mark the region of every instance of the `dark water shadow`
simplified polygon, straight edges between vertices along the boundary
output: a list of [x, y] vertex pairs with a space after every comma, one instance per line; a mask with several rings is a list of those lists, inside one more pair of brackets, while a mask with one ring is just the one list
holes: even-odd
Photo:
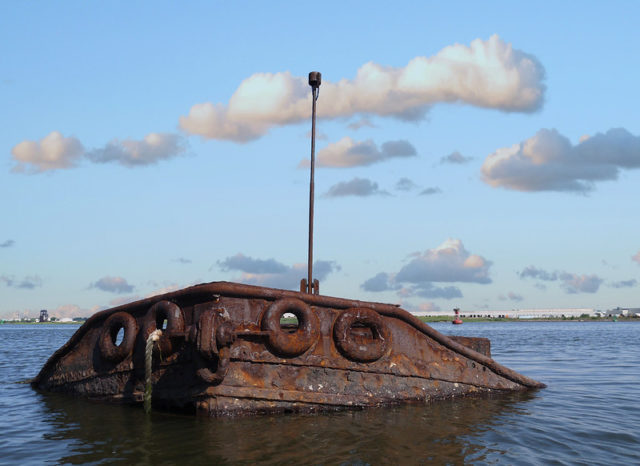
[[441, 401], [427, 405], [410, 405], [362, 410], [314, 414], [273, 415], [243, 418], [206, 419], [155, 412], [147, 417], [138, 407], [107, 405], [56, 394], [41, 394], [51, 429], [44, 437], [46, 448], [59, 448], [59, 452], [48, 450], [55, 463], [78, 464], [126, 463], [139, 464], [174, 464], [186, 462], [200, 464], [360, 464], [402, 463], [420, 464], [434, 461], [451, 464], [482, 461], [488, 453], [493, 455], [502, 453], [498, 447], [490, 447], [479, 438], [495, 424], [508, 423], [510, 418], [528, 415], [527, 403], [536, 397], [535, 391], [488, 397]]

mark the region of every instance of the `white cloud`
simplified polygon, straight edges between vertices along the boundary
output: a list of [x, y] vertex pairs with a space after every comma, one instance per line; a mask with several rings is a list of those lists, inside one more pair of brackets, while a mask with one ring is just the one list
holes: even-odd
[[492, 263], [481, 256], [469, 253], [464, 247], [461, 241], [457, 239], [448, 239], [436, 248], [427, 250], [422, 253], [417, 253], [411, 261], [400, 270], [396, 276], [396, 281], [412, 283], [435, 282], [460, 282], [491, 283], [489, 276], [489, 268]]
[[[470, 105], [507, 111], [532, 112], [542, 106], [545, 87], [542, 83], [545, 71], [535, 57], [515, 49], [495, 34], [487, 40], [475, 39], [469, 46], [458, 44], [446, 47], [432, 57], [415, 57], [405, 67], [395, 68], [370, 62], [361, 66], [353, 80], [343, 79], [337, 82], [325, 80], [320, 88], [322, 104], [318, 106], [318, 115], [322, 118], [350, 117], [357, 114], [387, 116], [410, 120], [423, 119], [427, 106], [442, 102], [462, 102]], [[226, 104], [206, 102], [194, 105], [187, 116], [180, 116], [180, 126], [186, 132], [206, 138], [246, 142], [261, 137], [273, 126], [293, 124], [309, 118], [311, 97], [306, 77], [292, 76], [290, 72], [257, 73], [244, 80]]]
[[347, 125], [348, 128], [355, 131], [365, 127], [372, 128], [376, 128], [376, 125], [372, 123], [370, 119], [366, 118], [362, 118], [358, 120], [351, 123]]
[[239, 253], [231, 257], [227, 257], [224, 261], [218, 261], [218, 264], [223, 271], [234, 270], [238, 270], [246, 273], [257, 274], [277, 274], [286, 272], [288, 267], [272, 258], [267, 260], [261, 259], [255, 259]]
[[461, 241], [456, 239], [448, 239], [436, 248], [413, 254], [411, 260], [395, 274], [382, 272], [364, 282], [361, 286], [364, 290], [376, 292], [380, 291], [397, 290], [399, 296], [406, 297], [415, 296], [450, 299], [462, 297], [462, 292], [455, 286], [437, 287], [434, 283], [468, 282], [486, 284], [491, 282], [489, 275], [490, 262], [481, 256], [469, 253], [464, 247]]
[[520, 295], [516, 293], [512, 292], [508, 292], [506, 296], [502, 295], [501, 294], [498, 298], [499, 300], [504, 301], [509, 300], [517, 302], [522, 301], [524, 298]]
[[491, 186], [523, 191], [569, 191], [584, 192], [592, 190], [595, 181], [616, 180], [620, 169], [640, 168], [640, 137], [634, 136], [624, 129], [619, 128], [584, 139], [575, 146], [564, 136], [554, 129], [542, 129], [533, 137], [513, 146], [499, 149], [487, 157], [482, 167], [483, 180]]
[[54, 131], [39, 142], [24, 141], [16, 145], [12, 150], [13, 157], [17, 164], [13, 167], [13, 172], [26, 172], [37, 173], [52, 170], [73, 168], [81, 159], [87, 159], [95, 163], [102, 163], [115, 162], [129, 167], [147, 165], [166, 159], [180, 155], [186, 151], [186, 142], [182, 136], [176, 134], [160, 133], [150, 133], [141, 140], [126, 139], [121, 141], [116, 139], [108, 143], [102, 148], [86, 151], [80, 141], [73, 137], [64, 138], [59, 132]]
[[411, 191], [417, 188], [418, 186], [410, 179], [405, 177], [401, 177], [397, 182], [395, 186], [395, 189], [399, 191]]
[[[596, 293], [604, 280], [596, 275], [588, 275], [584, 274], [580, 275], [573, 273], [559, 271], [549, 272], [542, 269], [539, 269], [534, 266], [528, 266], [523, 271], [518, 274], [521, 279], [531, 278], [546, 281], [560, 281], [560, 285], [567, 293], [572, 294], [583, 292], [590, 293]], [[541, 289], [545, 289], [545, 287], [537, 286]]]
[[[140, 299], [140, 295], [130, 295], [126, 296], [122, 296], [114, 298], [109, 301], [109, 307], [116, 307], [122, 305], [131, 303]], [[153, 296], [152, 294], [148, 297]]]
[[185, 152], [186, 146], [185, 139], [176, 134], [160, 133], [150, 133], [141, 140], [126, 139], [121, 141], [116, 139], [109, 142], [103, 148], [91, 150], [85, 156], [92, 161], [98, 163], [102, 163], [115, 162], [129, 167], [153, 164], [159, 161], [177, 156]]
[[434, 313], [439, 313], [442, 309], [433, 302], [423, 302], [416, 305], [410, 302], [405, 300], [401, 300], [400, 306], [404, 309], [415, 315], [428, 315]]
[[157, 288], [145, 294], [145, 298], [147, 298], [168, 293], [175, 291], [176, 291], [182, 288], [178, 283], [169, 283], [171, 284], [166, 284], [166, 285], [159, 288]]
[[554, 281], [558, 279], [558, 272], [548, 272], [542, 269], [537, 268], [532, 265], [526, 267], [523, 271], [519, 273], [519, 277], [523, 279], [526, 278], [532, 278], [541, 280], [546, 281]]
[[613, 287], [614, 288], [620, 288], [635, 287], [638, 283], [639, 282], [635, 279], [631, 279], [627, 280], [623, 280], [610, 283], [609, 286]]
[[103, 310], [99, 306], [95, 306], [91, 308], [86, 309], [74, 304], [67, 304], [59, 306], [55, 309], [47, 311], [50, 317], [64, 318], [85, 317], [89, 317], [100, 310]]
[[366, 291], [378, 292], [390, 290], [395, 288], [399, 288], [399, 285], [394, 285], [393, 276], [385, 272], [381, 272], [373, 277], [365, 281], [360, 287]]
[[336, 197], [355, 196], [364, 197], [374, 195], [389, 195], [385, 190], [380, 190], [377, 183], [368, 179], [356, 178], [346, 182], [340, 182], [330, 187], [325, 196], [328, 197]]
[[443, 191], [438, 187], [427, 187], [420, 192], [419, 195], [432, 195], [441, 193]]
[[53, 170], [69, 168], [75, 166], [85, 150], [79, 140], [73, 137], [64, 137], [59, 131], [54, 131], [49, 134], [39, 141], [22, 141], [11, 149], [12, 156], [16, 163], [12, 170], [15, 172], [25, 172], [36, 173]]
[[97, 288], [104, 291], [115, 293], [127, 293], [131, 292], [134, 288], [133, 286], [127, 283], [126, 279], [121, 277], [117, 277], [105, 276], [100, 279], [94, 283], [89, 286], [92, 288]]
[[431, 302], [423, 302], [418, 305], [418, 308], [420, 312], [430, 313], [431, 312], [436, 312], [441, 310], [440, 307], [435, 304]]
[[[242, 272], [240, 276], [233, 279], [233, 281], [249, 284], [274, 288], [299, 290], [300, 280], [307, 277], [308, 272], [307, 268], [307, 264], [296, 264], [288, 266], [273, 259], [255, 259], [241, 254], [237, 254], [217, 263], [226, 271], [235, 270]], [[315, 261], [313, 268], [313, 278], [322, 281], [331, 273], [340, 270], [340, 266], [332, 261]]]
[[469, 162], [474, 159], [471, 157], [466, 157], [459, 152], [455, 151], [450, 154], [441, 158], [440, 161], [441, 164], [464, 164]]
[[2, 275], [0, 278], [0, 283], [4, 283], [8, 287], [20, 289], [25, 289], [32, 290], [42, 286], [43, 280], [37, 275], [24, 276], [21, 280], [9, 275]]
[[594, 293], [598, 291], [599, 287], [604, 280], [595, 275], [581, 275], [566, 273], [562, 273], [560, 277], [563, 287], [567, 293], [572, 294], [583, 292], [586, 293]]
[[[109, 307], [114, 307], [130, 303], [135, 301], [165, 294], [176, 291], [187, 286], [198, 284], [201, 281], [193, 281], [195, 282], [183, 286], [177, 283], [168, 283], [162, 286], [155, 282], [149, 282], [149, 284], [156, 287], [151, 291], [147, 292], [143, 295], [131, 295], [116, 297], [109, 301]], [[109, 288], [115, 289], [120, 289], [124, 291], [115, 291], [113, 292], [123, 293], [132, 291], [134, 287], [127, 284], [123, 286], [116, 283]], [[111, 291], [110, 289], [105, 291]]]
[[181, 257], [177, 257], [179, 258], [173, 259], [173, 262], [176, 262], [182, 264], [188, 264], [192, 263], [192, 260], [187, 258]]
[[[347, 167], [366, 166], [378, 162], [393, 158], [402, 157], [411, 157], [417, 154], [416, 150], [412, 144], [405, 140], [389, 141], [383, 143], [380, 148], [370, 139], [365, 141], [354, 141], [349, 137], [345, 137], [337, 142], [328, 145], [317, 153], [316, 166], [321, 167], [339, 167], [343, 168]], [[308, 167], [310, 163], [309, 159], [305, 159], [300, 162], [299, 167]]]

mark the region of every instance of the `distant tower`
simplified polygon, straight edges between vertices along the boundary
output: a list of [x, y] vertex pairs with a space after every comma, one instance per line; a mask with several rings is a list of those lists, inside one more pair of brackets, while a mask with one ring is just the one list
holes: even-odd
[[48, 311], [46, 310], [42, 310], [40, 311], [39, 322], [47, 322], [49, 319]]

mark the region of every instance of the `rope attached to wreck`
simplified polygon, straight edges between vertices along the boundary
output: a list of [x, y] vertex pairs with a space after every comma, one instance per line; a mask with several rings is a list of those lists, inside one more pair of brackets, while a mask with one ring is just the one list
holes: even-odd
[[152, 391], [152, 361], [154, 344], [159, 340], [162, 335], [162, 331], [158, 329], [150, 334], [146, 341], [145, 354], [145, 380], [144, 403], [144, 409], [145, 413], [149, 413], [151, 411]]

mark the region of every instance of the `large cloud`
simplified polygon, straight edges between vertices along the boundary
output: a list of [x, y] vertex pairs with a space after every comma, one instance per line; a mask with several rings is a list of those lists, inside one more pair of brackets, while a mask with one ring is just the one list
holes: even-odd
[[[325, 80], [321, 87], [322, 105], [318, 106], [318, 116], [326, 118], [350, 117], [357, 114], [387, 116], [410, 120], [422, 119], [428, 106], [441, 102], [461, 102], [475, 106], [509, 111], [532, 112], [542, 106], [545, 87], [542, 83], [545, 71], [535, 57], [518, 50], [495, 35], [486, 40], [476, 39], [469, 46], [458, 44], [446, 47], [432, 57], [416, 57], [400, 69], [370, 62], [361, 66], [353, 80], [343, 79], [337, 82]], [[187, 132], [207, 138], [246, 142], [262, 136], [273, 126], [296, 123], [309, 118], [311, 95], [306, 77], [297, 77], [288, 72], [254, 74], [242, 82], [227, 104], [206, 102], [194, 105], [187, 116], [180, 117], [180, 127]]]
[[64, 137], [59, 131], [54, 131], [39, 141], [24, 141], [14, 146], [11, 152], [16, 164], [11, 171], [18, 172], [26, 172], [35, 173], [59, 169], [74, 167], [85, 150], [79, 140], [73, 137]]
[[455, 286], [438, 287], [433, 283], [448, 283], [461, 282], [487, 284], [492, 282], [489, 276], [490, 262], [481, 256], [469, 253], [464, 247], [461, 241], [456, 239], [449, 239], [436, 248], [413, 254], [410, 261], [395, 274], [390, 274], [382, 272], [364, 282], [361, 286], [366, 291], [378, 291], [397, 290], [401, 296], [418, 296], [432, 298], [442, 298], [449, 299], [462, 297], [462, 292]]
[[482, 167], [483, 180], [491, 186], [523, 191], [565, 191], [586, 192], [593, 189], [595, 181], [616, 180], [621, 169], [640, 168], [640, 137], [634, 136], [623, 128], [609, 130], [605, 134], [599, 133], [592, 137], [583, 138], [577, 145], [572, 145], [570, 140], [553, 129], [542, 129], [533, 137], [513, 146], [499, 149], [487, 157]]
[[518, 274], [521, 279], [531, 278], [546, 281], [559, 281], [562, 288], [569, 294], [582, 293], [593, 293], [597, 292], [600, 286], [604, 281], [603, 279], [594, 274], [589, 275], [583, 274], [581, 275], [560, 271], [549, 272], [532, 266], [527, 266], [523, 271]]
[[105, 276], [90, 285], [90, 287], [99, 289], [105, 291], [115, 293], [127, 293], [131, 292], [134, 288], [132, 285], [128, 284], [127, 280], [121, 277]]
[[117, 140], [110, 141], [102, 148], [92, 150], [86, 154], [87, 158], [96, 163], [104, 163], [113, 162], [128, 166], [150, 165], [162, 160], [174, 157], [184, 153], [186, 146], [185, 139], [176, 134], [158, 133], [150, 133], [141, 140], [126, 139], [121, 141]]
[[[316, 162], [316, 166], [321, 167], [339, 167], [343, 168], [369, 165], [389, 159], [401, 157], [409, 157], [417, 155], [416, 150], [412, 144], [405, 140], [389, 141], [383, 143], [380, 148], [371, 140], [361, 141], [354, 141], [349, 137], [345, 137], [339, 141], [330, 144], [318, 152]], [[310, 163], [309, 159], [305, 159], [300, 162], [299, 167], [308, 167]]]
[[[289, 266], [276, 261], [275, 259], [255, 259], [241, 254], [237, 254], [217, 262], [222, 270], [229, 271], [236, 270], [242, 273], [239, 277], [234, 278], [234, 281], [249, 284], [282, 289], [288, 289], [299, 290], [300, 280], [307, 277], [308, 270], [306, 264], [296, 264]], [[331, 273], [340, 269], [339, 265], [332, 261], [315, 261], [313, 267], [314, 279], [323, 280]]]
[[329, 189], [324, 195], [327, 197], [334, 197], [357, 196], [363, 197], [375, 195], [388, 195], [389, 193], [380, 189], [377, 183], [365, 178], [355, 178], [346, 182], [339, 182], [329, 188]]

